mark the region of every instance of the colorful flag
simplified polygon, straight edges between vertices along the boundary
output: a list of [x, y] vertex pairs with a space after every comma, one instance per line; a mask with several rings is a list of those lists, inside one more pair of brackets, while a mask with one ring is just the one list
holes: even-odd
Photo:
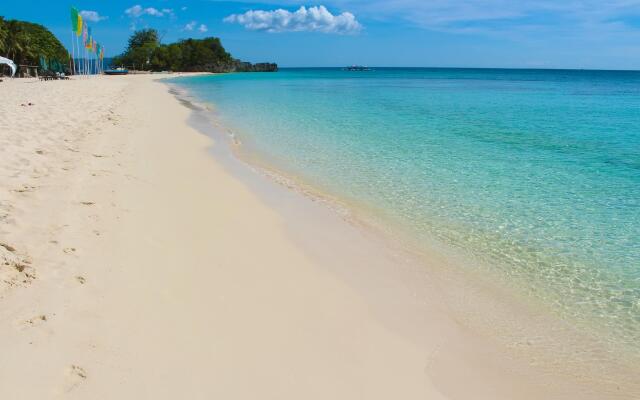
[[75, 7], [71, 7], [71, 11], [70, 14], [71, 20], [72, 30], [75, 34], [78, 30], [78, 20], [79, 15], [78, 11]]
[[85, 24], [83, 24], [82, 31], [82, 37], [83, 43], [85, 46], [86, 47], [87, 40], [88, 38], [87, 25]]
[[83, 25], [84, 25], [82, 17], [78, 12], [77, 19], [77, 25], [76, 36], [81, 36], [83, 31]]
[[87, 29], [87, 37], [85, 45], [86, 48], [90, 50], [92, 49], [93, 40], [92, 33], [92, 29], [93, 28], [89, 27]]

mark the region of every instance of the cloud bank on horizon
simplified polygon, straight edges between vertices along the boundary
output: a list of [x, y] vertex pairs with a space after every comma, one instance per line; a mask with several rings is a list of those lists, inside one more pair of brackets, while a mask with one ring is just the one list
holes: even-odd
[[362, 25], [358, 22], [355, 16], [349, 12], [344, 12], [340, 14], [333, 15], [325, 6], [321, 5], [307, 8], [303, 5], [297, 10], [292, 12], [284, 9], [278, 9], [269, 11], [263, 10], [250, 10], [242, 14], [233, 14], [224, 18], [224, 22], [239, 24], [250, 30], [259, 31], [264, 31], [272, 33], [287, 32], [304, 32], [302, 31], [342, 34], [353, 34], [357, 33], [362, 29]]

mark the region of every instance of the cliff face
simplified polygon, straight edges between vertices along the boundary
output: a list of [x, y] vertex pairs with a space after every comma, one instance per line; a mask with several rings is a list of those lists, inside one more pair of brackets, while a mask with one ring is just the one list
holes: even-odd
[[205, 72], [218, 73], [241, 72], [275, 72], [279, 69], [276, 63], [259, 63], [253, 64], [248, 62], [244, 62], [237, 60], [230, 62], [220, 62], [192, 65], [177, 69], [156, 69], [159, 70], [168, 70], [176, 72]]
[[217, 73], [240, 72], [275, 72], [279, 69], [276, 63], [258, 63], [254, 64], [238, 60], [234, 60], [231, 62], [221, 62], [187, 66], [181, 70], [173, 70], [177, 72], [208, 72]]
[[235, 60], [231, 68], [230, 72], [275, 72], [279, 69], [276, 63], [260, 63], [252, 64], [248, 62], [243, 62], [239, 60]]

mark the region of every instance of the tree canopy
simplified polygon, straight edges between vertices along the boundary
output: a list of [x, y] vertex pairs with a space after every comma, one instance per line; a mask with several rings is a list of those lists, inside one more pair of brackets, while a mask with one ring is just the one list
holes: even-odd
[[272, 71], [277, 69], [276, 64], [260, 64], [254, 65], [234, 59], [224, 48], [219, 38], [211, 37], [200, 39], [187, 39], [167, 45], [160, 44], [157, 31], [150, 29], [145, 29], [133, 33], [129, 40], [127, 49], [123, 54], [112, 61], [116, 65], [122, 65], [143, 70], [161, 71], [165, 70], [189, 72], [218, 72], [266, 70]]
[[150, 29], [135, 31], [129, 39], [127, 48], [124, 54], [120, 57], [119, 61], [128, 65], [131, 65], [139, 69], [145, 69], [149, 64], [154, 53], [160, 46], [158, 34], [156, 30]]
[[38, 65], [40, 57], [44, 57], [49, 62], [56, 62], [66, 66], [69, 60], [68, 52], [60, 42], [48, 29], [41, 25], [24, 21], [10, 20], [6, 20], [0, 16], [0, 54], [13, 60], [16, 64], [31, 65]]

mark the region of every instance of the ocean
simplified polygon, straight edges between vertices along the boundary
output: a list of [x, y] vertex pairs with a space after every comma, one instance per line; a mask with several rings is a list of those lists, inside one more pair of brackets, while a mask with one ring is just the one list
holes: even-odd
[[380, 226], [395, 227], [411, 238], [412, 246], [439, 246], [464, 255], [466, 268], [491, 271], [530, 298], [543, 303], [567, 320], [609, 332], [618, 342], [638, 348], [640, 335], [640, 72], [620, 71], [400, 68], [374, 68], [371, 72], [328, 69], [283, 69], [276, 73], [246, 73], [180, 78], [173, 81], [201, 101], [211, 104], [217, 120], [254, 156], [266, 164], [360, 210]]

